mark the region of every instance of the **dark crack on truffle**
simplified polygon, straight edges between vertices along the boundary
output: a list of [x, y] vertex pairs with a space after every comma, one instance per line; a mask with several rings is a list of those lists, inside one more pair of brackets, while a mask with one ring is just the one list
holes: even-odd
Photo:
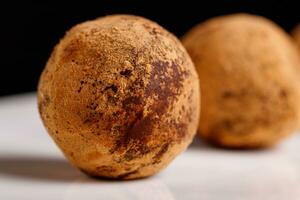
[[135, 170], [133, 171], [124, 173], [117, 176], [116, 178], [120, 179], [124, 179], [133, 174], [139, 173], [137, 172], [140, 170]]
[[117, 93], [118, 89], [118, 87], [117, 86], [112, 84], [112, 85], [105, 87], [104, 91], [106, 91], [110, 89], [115, 93]]
[[128, 69], [126, 69], [122, 71], [121, 70], [120, 75], [127, 77], [131, 76], [132, 72], [132, 70]]
[[170, 143], [166, 143], [162, 145], [160, 149], [153, 158], [154, 162], [153, 160], [152, 164], [159, 164], [161, 161], [162, 156], [167, 152], [170, 146]]

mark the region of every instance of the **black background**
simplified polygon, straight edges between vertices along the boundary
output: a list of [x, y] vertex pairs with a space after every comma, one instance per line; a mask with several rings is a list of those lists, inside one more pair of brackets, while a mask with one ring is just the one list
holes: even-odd
[[192, 26], [209, 18], [215, 16], [240, 12], [244, 12], [261, 15], [269, 18], [277, 23], [289, 32], [300, 20], [300, 8], [296, 2], [288, 1], [235, 1], [231, 0], [217, 1], [212, 0], [202, 1], [162, 1], [164, 0], [156, 1], [99, 1], [90, 2], [86, 1], [71, 2], [59, 2], [49, 1], [48, 3], [35, 1], [10, 1], [10, 3], [0, 3], [1, 12], [0, 40], [1, 38], [0, 83], [0, 95], [4, 95], [32, 91], [36, 90], [37, 82], [40, 74], [50, 54], [53, 47], [69, 28], [78, 23], [89, 19], [93, 19], [104, 15], [120, 13], [140, 15], [155, 21], [175, 34], [179, 37], [183, 35]]

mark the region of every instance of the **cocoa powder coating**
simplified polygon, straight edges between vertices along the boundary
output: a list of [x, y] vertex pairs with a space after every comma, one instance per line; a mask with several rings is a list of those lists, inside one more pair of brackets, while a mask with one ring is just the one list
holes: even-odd
[[201, 117], [199, 125], [199, 135], [210, 143], [229, 148], [258, 148], [271, 146], [277, 143], [289, 135], [298, 127], [300, 115], [300, 94], [299, 74], [300, 64], [298, 52], [290, 37], [280, 28], [272, 22], [262, 17], [245, 14], [234, 14], [236, 15], [223, 16], [214, 18], [194, 27], [183, 37], [182, 41], [190, 55], [195, 65], [201, 81]]
[[141, 17], [126, 15], [111, 15], [77, 25], [70, 30], [54, 49], [41, 76], [38, 89], [38, 101], [40, 114], [47, 130], [70, 162], [89, 175], [113, 178], [132, 179], [152, 175], [168, 165], [171, 160], [186, 148], [191, 141], [196, 131], [199, 117], [199, 80], [193, 64], [189, 56], [179, 41], [171, 34], [155, 23]]

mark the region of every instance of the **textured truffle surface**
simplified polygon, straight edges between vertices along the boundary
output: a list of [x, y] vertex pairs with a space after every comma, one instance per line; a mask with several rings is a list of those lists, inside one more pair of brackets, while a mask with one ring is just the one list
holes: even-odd
[[262, 17], [244, 14], [236, 14], [227, 16], [217, 17], [196, 26], [185, 35], [182, 40], [195, 65], [201, 81], [201, 117], [199, 127], [199, 134], [208, 141], [214, 144], [231, 148], [257, 148], [270, 146], [277, 143], [283, 138], [292, 133], [299, 123], [299, 91], [300, 93], [298, 71], [300, 63], [297, 50], [291, 39], [285, 32], [272, 22]]
[[137, 16], [121, 15], [111, 15], [77, 25], [70, 30], [54, 49], [41, 76], [38, 89], [38, 99], [40, 115], [49, 133], [70, 161], [80, 169], [90, 175], [97, 176], [128, 179], [144, 177], [154, 174], [166, 166], [173, 158], [187, 147], [196, 132], [199, 115], [199, 83], [197, 73], [189, 56], [177, 38], [152, 21]]

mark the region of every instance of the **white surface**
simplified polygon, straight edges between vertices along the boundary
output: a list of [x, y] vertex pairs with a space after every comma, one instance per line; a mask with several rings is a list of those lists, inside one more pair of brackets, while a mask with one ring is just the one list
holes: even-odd
[[0, 200], [13, 200], [17, 199], [28, 200], [40, 199], [71, 200], [106, 200], [113, 199], [132, 200], [136, 199], [151, 200], [195, 199], [200, 200], [285, 200], [300, 200], [300, 135], [296, 134], [274, 149], [262, 151], [234, 151], [215, 149], [196, 142], [186, 152], [181, 155], [166, 169], [159, 174], [147, 179], [132, 181], [112, 181], [91, 179], [69, 165], [47, 134], [42, 125], [38, 115], [36, 102], [34, 94], [0, 98]]

